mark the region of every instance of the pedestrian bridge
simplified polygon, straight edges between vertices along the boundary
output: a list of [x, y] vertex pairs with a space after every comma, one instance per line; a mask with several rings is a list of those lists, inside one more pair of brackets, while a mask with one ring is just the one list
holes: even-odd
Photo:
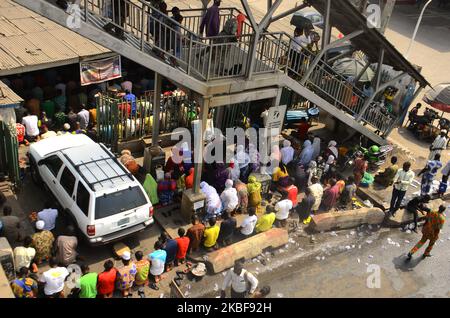
[[[125, 15], [122, 7], [107, 7], [105, 0], [81, 0], [80, 10], [71, 11], [71, 16], [49, 0], [16, 0], [14, 1], [93, 41], [154, 71], [184, 87], [201, 95], [216, 98], [216, 102], [211, 103], [210, 107], [222, 106], [231, 101], [236, 102], [276, 97], [276, 88], [286, 87], [315, 104], [341, 121], [380, 144], [384, 144], [387, 136], [399, 121], [397, 117], [373, 106], [373, 98], [367, 98], [357, 86], [333, 71], [332, 67], [324, 62], [323, 54], [304, 50], [300, 53], [294, 50], [291, 36], [283, 32], [256, 32], [252, 24], [244, 23], [241, 34], [237, 41], [229, 34], [211, 38], [204, 37], [198, 33], [203, 10], [183, 10], [184, 19], [181, 25], [170, 18], [156, 19], [160, 12], [143, 0], [123, 0], [128, 8]], [[221, 30], [229, 18], [235, 17], [241, 12], [233, 8], [225, 8], [220, 10]], [[103, 27], [109, 23], [124, 31], [124, 38], [120, 39], [105, 31]], [[360, 38], [368, 30], [364, 28], [348, 35], [347, 39]], [[319, 10], [321, 1], [315, 1]]]

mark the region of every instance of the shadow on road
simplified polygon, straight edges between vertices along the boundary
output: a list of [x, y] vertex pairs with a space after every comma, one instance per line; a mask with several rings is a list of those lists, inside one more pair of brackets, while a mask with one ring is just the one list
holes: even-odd
[[421, 263], [423, 259], [422, 257], [414, 258], [409, 261], [407, 261], [407, 254], [403, 254], [393, 259], [393, 263], [396, 269], [398, 269], [404, 272], [409, 272], [413, 271], [415, 267]]

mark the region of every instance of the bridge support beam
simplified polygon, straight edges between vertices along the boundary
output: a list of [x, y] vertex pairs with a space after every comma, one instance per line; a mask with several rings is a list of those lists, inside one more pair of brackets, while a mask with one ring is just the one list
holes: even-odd
[[194, 145], [193, 149], [194, 153], [194, 193], [200, 193], [200, 185], [202, 172], [203, 162], [204, 142], [205, 132], [207, 124], [208, 115], [209, 111], [210, 99], [209, 97], [201, 97], [199, 101], [200, 107], [201, 116], [201, 120], [199, 124], [197, 134], [194, 135]]
[[364, 33], [364, 31], [363, 30], [359, 30], [351, 33], [347, 35], [342, 38], [331, 43], [322, 49], [319, 54], [317, 54], [315, 58], [309, 67], [306, 73], [300, 82], [301, 85], [305, 85], [312, 73], [314, 69], [328, 50], [336, 47], [343, 43]]
[[154, 85], [154, 92], [153, 109], [153, 113], [152, 136], [152, 145], [157, 145], [158, 143], [159, 136], [160, 118], [161, 98], [162, 88], [162, 77], [159, 73], [155, 72]]
[[359, 122], [362, 118], [364, 114], [377, 95], [384, 90], [389, 86], [393, 84], [397, 81], [408, 75], [408, 74], [404, 72], [402, 73], [391, 80], [385, 83], [378, 88], [365, 102], [360, 112], [356, 118], [354, 119]]

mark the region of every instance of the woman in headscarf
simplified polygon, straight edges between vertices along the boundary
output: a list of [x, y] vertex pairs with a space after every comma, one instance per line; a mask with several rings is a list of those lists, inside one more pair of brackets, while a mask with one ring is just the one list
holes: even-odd
[[173, 198], [177, 185], [176, 186], [176, 181], [171, 178], [171, 174], [169, 173], [165, 173], [165, 175], [164, 180], [160, 181], [158, 184], [158, 192], [160, 201], [163, 206], [165, 206], [172, 203], [173, 202]]
[[307, 175], [307, 181], [306, 186], [308, 187], [312, 185], [312, 181], [311, 181], [313, 177], [317, 177], [317, 165], [316, 161], [311, 161], [308, 166], [308, 170], [306, 171]]
[[333, 155], [335, 159], [338, 159], [338, 150], [336, 146], [337, 145], [336, 141], [333, 140], [329, 142], [327, 150], [325, 152], [325, 157], [327, 158], [331, 155]]
[[312, 160], [316, 160], [317, 158], [320, 154], [321, 139], [319, 137], [315, 137], [312, 144], [313, 148]]
[[189, 170], [192, 166], [192, 154], [191, 150], [190, 150], [187, 142], [183, 142], [181, 146], [180, 156], [182, 156], [182, 160], [184, 169], [184, 171], [189, 171]]
[[273, 173], [272, 178], [274, 185], [278, 185], [282, 187], [284, 187], [288, 186], [289, 180], [289, 176], [287, 168], [283, 163], [284, 162], [279, 162], [279, 166], [275, 168]]
[[171, 150], [172, 154], [171, 155], [168, 159], [164, 167], [164, 172], [169, 173], [167, 172], [172, 172], [175, 168], [176, 165], [181, 163], [182, 161], [182, 155], [181, 157], [182, 151], [177, 146], [173, 146]]
[[228, 175], [228, 179], [230, 179], [233, 181], [237, 180], [240, 176], [240, 171], [238, 166], [235, 162], [235, 159], [232, 158], [230, 161], [229, 166], [227, 169]]
[[244, 183], [248, 181], [248, 176], [250, 173], [250, 168], [249, 166], [250, 162], [250, 158], [248, 154], [246, 153], [243, 145], [238, 145], [237, 148], [236, 157], [235, 155], [235, 160], [238, 164], [240, 171], [240, 178]]
[[258, 210], [262, 200], [261, 191], [262, 191], [262, 187], [261, 183], [257, 182], [256, 177], [252, 176], [250, 176], [248, 180], [248, 186], [247, 184], [248, 194], [249, 198], [248, 207], [254, 207]]
[[281, 150], [281, 159], [283, 163], [283, 164], [287, 166], [293, 159], [294, 155], [294, 150], [292, 146], [291, 147], [291, 142], [288, 140], [284, 140], [283, 143], [283, 147]]
[[303, 149], [300, 155], [299, 165], [301, 165], [305, 167], [307, 167], [312, 159], [312, 157], [314, 150], [312, 146], [311, 141], [307, 140], [306, 140], [303, 145]]
[[200, 188], [203, 193], [206, 197], [206, 215], [205, 220], [209, 220], [210, 218], [215, 217], [221, 214], [222, 207], [222, 203], [216, 189], [205, 182], [201, 182], [200, 184]]
[[320, 208], [323, 211], [328, 211], [335, 207], [336, 203], [339, 198], [339, 186], [334, 178], [330, 180], [330, 185], [324, 192], [322, 202]]
[[225, 186], [225, 182], [227, 181], [228, 177], [228, 172], [224, 164], [220, 162], [216, 164], [216, 169], [214, 175], [214, 180], [213, 185], [219, 194], [220, 193], [224, 190]]
[[322, 199], [324, 190], [321, 184], [320, 185], [320, 181], [317, 177], [313, 177], [311, 180], [312, 184], [309, 188], [311, 190], [311, 194], [314, 196], [315, 200], [315, 202], [312, 208], [313, 212], [317, 212], [320, 206]]
[[316, 174], [319, 181], [322, 180], [322, 176], [324, 175], [325, 167], [326, 167], [326, 163], [323, 159], [323, 157], [319, 156], [318, 156], [316, 161], [317, 165]]
[[274, 161], [280, 162], [282, 157], [281, 158], [281, 153], [280, 149], [278, 145], [274, 145], [271, 150], [272, 150], [270, 157], [271, 157], [271, 160], [276, 160]]
[[135, 158], [131, 155], [131, 151], [127, 149], [124, 149], [121, 153], [120, 162], [130, 171], [133, 176], [137, 176], [139, 172], [140, 168], [139, 164], [137, 163]]
[[233, 181], [229, 179], [225, 181], [225, 188], [223, 191], [220, 196], [222, 203], [223, 208], [224, 210], [229, 212], [229, 213], [233, 214], [237, 207], [238, 207], [239, 201], [237, 190], [233, 187]]
[[249, 144], [249, 154], [251, 169], [252, 172], [258, 172], [260, 167], [260, 157], [259, 153], [257, 149], [254, 144]]
[[356, 158], [354, 162], [354, 168], [353, 170], [355, 183], [358, 187], [360, 185], [362, 178], [363, 180], [364, 175], [367, 170], [368, 166], [368, 164], [364, 157], [364, 155], [360, 152], [356, 153]]
[[333, 155], [329, 155], [327, 160], [325, 164], [324, 170], [322, 178], [324, 184], [326, 184], [329, 179], [333, 178], [336, 172], [335, 165], [335, 158]]
[[239, 212], [245, 214], [247, 213], [248, 201], [248, 189], [246, 184], [241, 181], [241, 180], [238, 179], [234, 181], [234, 185], [238, 195], [239, 204], [238, 207]]
[[338, 185], [339, 189], [339, 194], [340, 194], [344, 191], [346, 184], [344, 180], [341, 179], [335, 183]]
[[149, 173], [148, 173], [143, 184], [143, 187], [147, 194], [153, 206], [155, 206], [159, 203], [158, 190], [158, 184], [151, 174]]

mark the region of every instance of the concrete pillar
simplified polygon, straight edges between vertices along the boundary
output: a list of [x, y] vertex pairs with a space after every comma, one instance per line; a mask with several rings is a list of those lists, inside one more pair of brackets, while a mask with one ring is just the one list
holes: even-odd
[[273, 105], [271, 106], [279, 106], [281, 102], [281, 99], [283, 91], [283, 87], [280, 87], [278, 90], [278, 92], [276, 98], [273, 99]]
[[200, 191], [200, 187], [201, 175], [203, 163], [204, 137], [205, 130], [206, 128], [209, 110], [210, 99], [203, 97], [200, 101], [201, 121], [199, 127], [199, 133], [194, 136], [194, 165], [195, 169], [194, 174], [194, 193], [198, 194]]
[[381, 83], [381, 72], [384, 60], [384, 53], [385, 53], [384, 49], [381, 49], [379, 58], [378, 63], [375, 80], [375, 90], [376, 92], [379, 88]]
[[[325, 48], [330, 42], [331, 32], [330, 16], [331, 10], [331, 0], [327, 0], [327, 4], [326, 9], [324, 31], [322, 35], [322, 44], [321, 49]], [[325, 62], [327, 59], [327, 55], [325, 52]]]
[[158, 143], [159, 134], [160, 120], [160, 106], [161, 102], [162, 84], [162, 76], [159, 74], [155, 72], [154, 90], [153, 111], [153, 115], [152, 138], [152, 145], [157, 145]]
[[216, 114], [215, 121], [215, 126], [216, 126], [222, 130], [223, 130], [224, 132], [227, 127], [224, 127], [223, 118], [224, 118], [225, 108], [227, 106], [221, 106], [216, 108], [215, 109]]
[[382, 12], [381, 24], [380, 33], [383, 34], [384, 34], [387, 27], [391, 18], [393, 11], [395, 6], [396, 0], [387, 0], [385, 4], [384, 5]]

